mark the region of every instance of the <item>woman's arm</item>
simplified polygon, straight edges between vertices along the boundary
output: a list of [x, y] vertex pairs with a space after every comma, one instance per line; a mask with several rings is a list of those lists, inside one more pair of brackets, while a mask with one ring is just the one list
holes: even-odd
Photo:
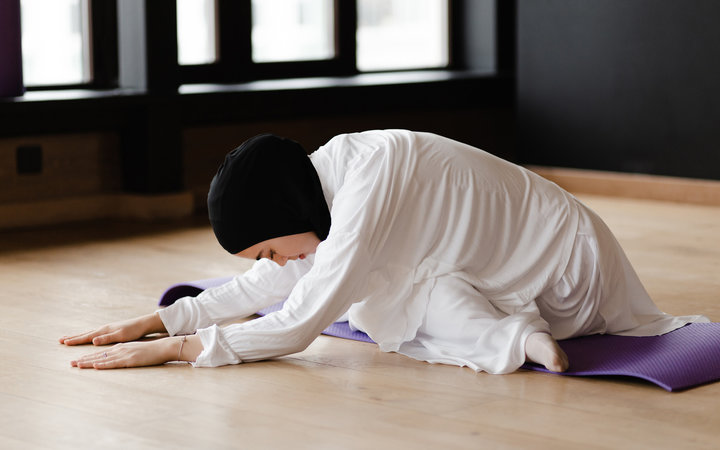
[[243, 274], [235, 277], [226, 283], [206, 290], [195, 297], [183, 297], [170, 306], [159, 311], [159, 315], [164, 324], [169, 335], [193, 334], [196, 330], [245, 318], [264, 308], [284, 300], [297, 282], [312, 266], [311, 261], [294, 261], [282, 267], [271, 261], [264, 259], [255, 263], [251, 269]]
[[105, 345], [113, 343], [134, 341], [152, 333], [162, 333], [167, 331], [157, 312], [136, 318], [112, 323], [101, 327], [96, 330], [73, 336], [64, 336], [59, 339], [59, 342], [69, 346], [82, 344]]
[[216, 326], [197, 330], [197, 334], [202, 340], [204, 350], [196, 360], [195, 367], [209, 367], [268, 359], [302, 351], [329, 325], [345, 313], [353, 302], [359, 299], [370, 263], [361, 240], [354, 234], [337, 232], [318, 246], [312, 269], [297, 283], [281, 310], [253, 320], [221, 328]]

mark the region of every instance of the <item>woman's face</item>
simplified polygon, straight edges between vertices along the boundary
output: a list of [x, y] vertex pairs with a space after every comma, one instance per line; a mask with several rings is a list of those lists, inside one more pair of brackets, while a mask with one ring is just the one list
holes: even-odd
[[238, 256], [245, 258], [258, 260], [262, 258], [266, 258], [270, 259], [281, 266], [284, 266], [288, 260], [304, 259], [307, 255], [315, 253], [316, 249], [320, 242], [320, 240], [314, 232], [303, 233], [279, 237], [267, 240], [254, 245], [236, 254]]

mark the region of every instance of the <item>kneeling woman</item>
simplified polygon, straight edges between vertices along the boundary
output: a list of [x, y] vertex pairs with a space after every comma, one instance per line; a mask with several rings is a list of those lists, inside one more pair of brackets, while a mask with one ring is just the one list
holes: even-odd
[[[465, 144], [429, 133], [391, 130], [339, 135], [309, 156], [296, 142], [271, 135], [256, 136], [229, 153], [211, 184], [208, 202], [211, 223], [219, 243], [231, 254], [259, 260], [252, 269], [221, 286], [207, 290], [196, 297], [184, 297], [168, 308], [136, 319], [111, 324], [81, 335], [61, 338], [63, 344], [128, 342], [154, 332], [168, 332], [171, 338], [122, 344], [72, 362], [76, 367], [97, 369], [159, 364], [172, 360], [193, 361], [195, 366], [208, 367], [261, 360], [302, 351], [330, 324], [342, 317], [353, 327], [367, 333], [383, 351], [393, 351], [424, 361], [459, 365], [493, 373], [513, 372], [529, 359], [557, 372], [568, 369], [568, 359], [554, 340], [599, 333], [639, 336], [663, 334], [692, 321], [708, 321], [703, 316], [675, 317], [662, 313], [651, 300], [612, 234], [600, 218], [567, 192], [527, 170]], [[287, 298], [283, 309], [264, 317], [222, 328], [217, 325], [240, 319]]]

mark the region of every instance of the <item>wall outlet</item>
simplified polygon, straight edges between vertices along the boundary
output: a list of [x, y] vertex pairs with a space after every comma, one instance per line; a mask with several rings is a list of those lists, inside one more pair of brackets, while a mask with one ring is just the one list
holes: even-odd
[[40, 174], [42, 171], [42, 146], [38, 145], [24, 145], [16, 147], [16, 158], [17, 174]]

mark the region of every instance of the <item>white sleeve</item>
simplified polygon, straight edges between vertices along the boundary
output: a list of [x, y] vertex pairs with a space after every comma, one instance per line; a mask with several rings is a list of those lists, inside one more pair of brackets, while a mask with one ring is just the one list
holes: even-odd
[[288, 298], [283, 309], [254, 320], [221, 328], [216, 326], [198, 330], [204, 349], [195, 362], [195, 367], [211, 367], [260, 360], [294, 353], [304, 349], [329, 325], [342, 315], [358, 297], [369, 266], [367, 253], [355, 234], [337, 233], [319, 245], [312, 269], [300, 279]]
[[266, 259], [262, 259], [254, 264], [250, 270], [222, 285], [205, 290], [196, 297], [186, 297], [179, 299], [171, 306], [157, 311], [170, 336], [180, 334], [190, 334], [214, 324], [220, 324], [246, 317], [255, 313], [261, 309], [284, 300], [289, 294], [299, 279], [310, 270], [312, 264], [311, 259], [292, 261], [282, 267]]

